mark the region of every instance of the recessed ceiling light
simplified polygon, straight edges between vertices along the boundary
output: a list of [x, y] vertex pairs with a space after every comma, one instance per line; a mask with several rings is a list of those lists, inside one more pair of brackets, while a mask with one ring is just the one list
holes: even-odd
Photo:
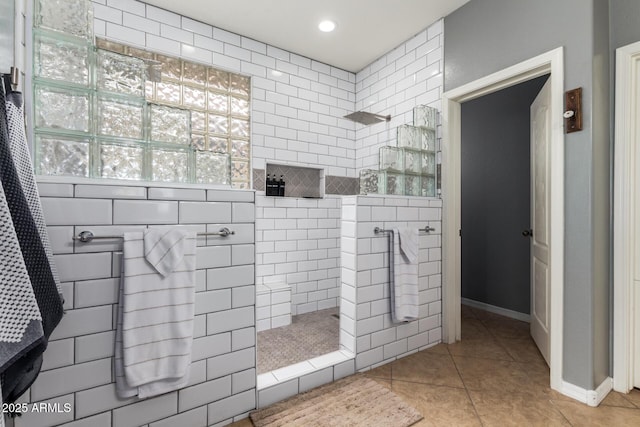
[[330, 20], [324, 20], [319, 23], [318, 27], [321, 31], [325, 32], [329, 32], [333, 31], [336, 27], [336, 23]]

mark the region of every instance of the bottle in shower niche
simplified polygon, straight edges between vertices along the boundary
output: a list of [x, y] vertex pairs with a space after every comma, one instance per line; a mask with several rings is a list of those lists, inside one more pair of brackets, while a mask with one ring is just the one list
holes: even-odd
[[265, 184], [265, 195], [268, 196], [272, 196], [273, 184], [273, 180], [270, 175], [271, 174], [267, 174]]
[[278, 184], [277, 183], [278, 196], [283, 197], [285, 196], [285, 186], [286, 184], [283, 175], [281, 175]]

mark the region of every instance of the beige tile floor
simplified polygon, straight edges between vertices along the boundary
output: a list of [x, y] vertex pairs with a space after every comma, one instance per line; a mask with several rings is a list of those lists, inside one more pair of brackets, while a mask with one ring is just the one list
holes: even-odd
[[[441, 344], [370, 371], [366, 374], [392, 390], [420, 411], [425, 418], [414, 426], [616, 426], [640, 426], [640, 390], [634, 390], [628, 395], [611, 392], [598, 408], [591, 408], [549, 389], [549, 370], [529, 335], [529, 324], [472, 308], [462, 306], [462, 341], [452, 345]], [[251, 422], [246, 419], [232, 425], [236, 427], [251, 427]]]

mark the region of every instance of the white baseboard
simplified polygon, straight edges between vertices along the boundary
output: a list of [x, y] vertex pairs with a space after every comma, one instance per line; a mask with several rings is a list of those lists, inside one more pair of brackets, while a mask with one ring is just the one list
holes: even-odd
[[587, 390], [564, 381], [562, 381], [560, 392], [565, 395], [574, 399], [582, 403], [587, 403]]
[[597, 407], [612, 389], [612, 381], [611, 377], [607, 377], [595, 390], [587, 390], [562, 380], [562, 387], [560, 391], [563, 394], [574, 399], [593, 407]]
[[587, 404], [594, 407], [598, 406], [604, 399], [613, 388], [613, 382], [611, 377], [607, 377], [594, 391], [589, 391]]
[[530, 315], [507, 309], [481, 302], [465, 298], [461, 298], [462, 304], [497, 314], [507, 317], [526, 322], [530, 323]]

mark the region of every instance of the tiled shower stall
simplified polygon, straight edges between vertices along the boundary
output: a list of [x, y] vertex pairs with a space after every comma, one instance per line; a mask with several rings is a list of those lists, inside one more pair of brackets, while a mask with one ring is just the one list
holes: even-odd
[[[258, 376], [258, 406], [263, 407], [311, 388], [344, 376], [347, 371], [365, 371], [429, 347], [441, 341], [441, 302], [441, 200], [401, 196], [370, 195], [366, 196], [344, 196], [342, 200], [341, 225], [340, 350], [326, 355]], [[393, 324], [390, 316], [388, 238], [387, 234], [375, 234], [374, 228], [414, 227], [420, 228], [433, 227], [433, 232], [420, 234], [419, 267], [419, 320], [404, 324]]]
[[[432, 345], [440, 340], [440, 201], [436, 199], [387, 196], [355, 196], [357, 171], [377, 167], [379, 147], [395, 144], [396, 127], [411, 122], [415, 105], [428, 105], [438, 108], [442, 91], [442, 22], [436, 23], [355, 74], [132, 0], [94, 0], [94, 31], [98, 37], [250, 77], [250, 160], [254, 191], [232, 191], [201, 185], [137, 183], [66, 178], [40, 178], [41, 194], [67, 301], [67, 315], [49, 343], [43, 372], [23, 401], [72, 402], [72, 413], [32, 414], [16, 419], [15, 426], [107, 426], [224, 425], [246, 416], [248, 411], [355, 372], [369, 369]], [[84, 244], [70, 240], [79, 231], [90, 230], [99, 235], [169, 225], [196, 231], [211, 231], [225, 224], [237, 232], [225, 240], [215, 237], [199, 239], [196, 335], [191, 380], [186, 389], [148, 400], [120, 400], [115, 397], [111, 363], [121, 243], [107, 240]], [[256, 284], [284, 281], [291, 290], [291, 314], [339, 306], [341, 316], [340, 351], [268, 377], [256, 378]], [[435, 226], [434, 234], [420, 237], [421, 319], [408, 325], [391, 325], [389, 316], [387, 282], [382, 277], [386, 262], [383, 236], [372, 235], [372, 226]], [[271, 197], [264, 195], [264, 174], [270, 164], [323, 169], [323, 198]], [[358, 109], [392, 115], [391, 122], [362, 127], [341, 117]]]

